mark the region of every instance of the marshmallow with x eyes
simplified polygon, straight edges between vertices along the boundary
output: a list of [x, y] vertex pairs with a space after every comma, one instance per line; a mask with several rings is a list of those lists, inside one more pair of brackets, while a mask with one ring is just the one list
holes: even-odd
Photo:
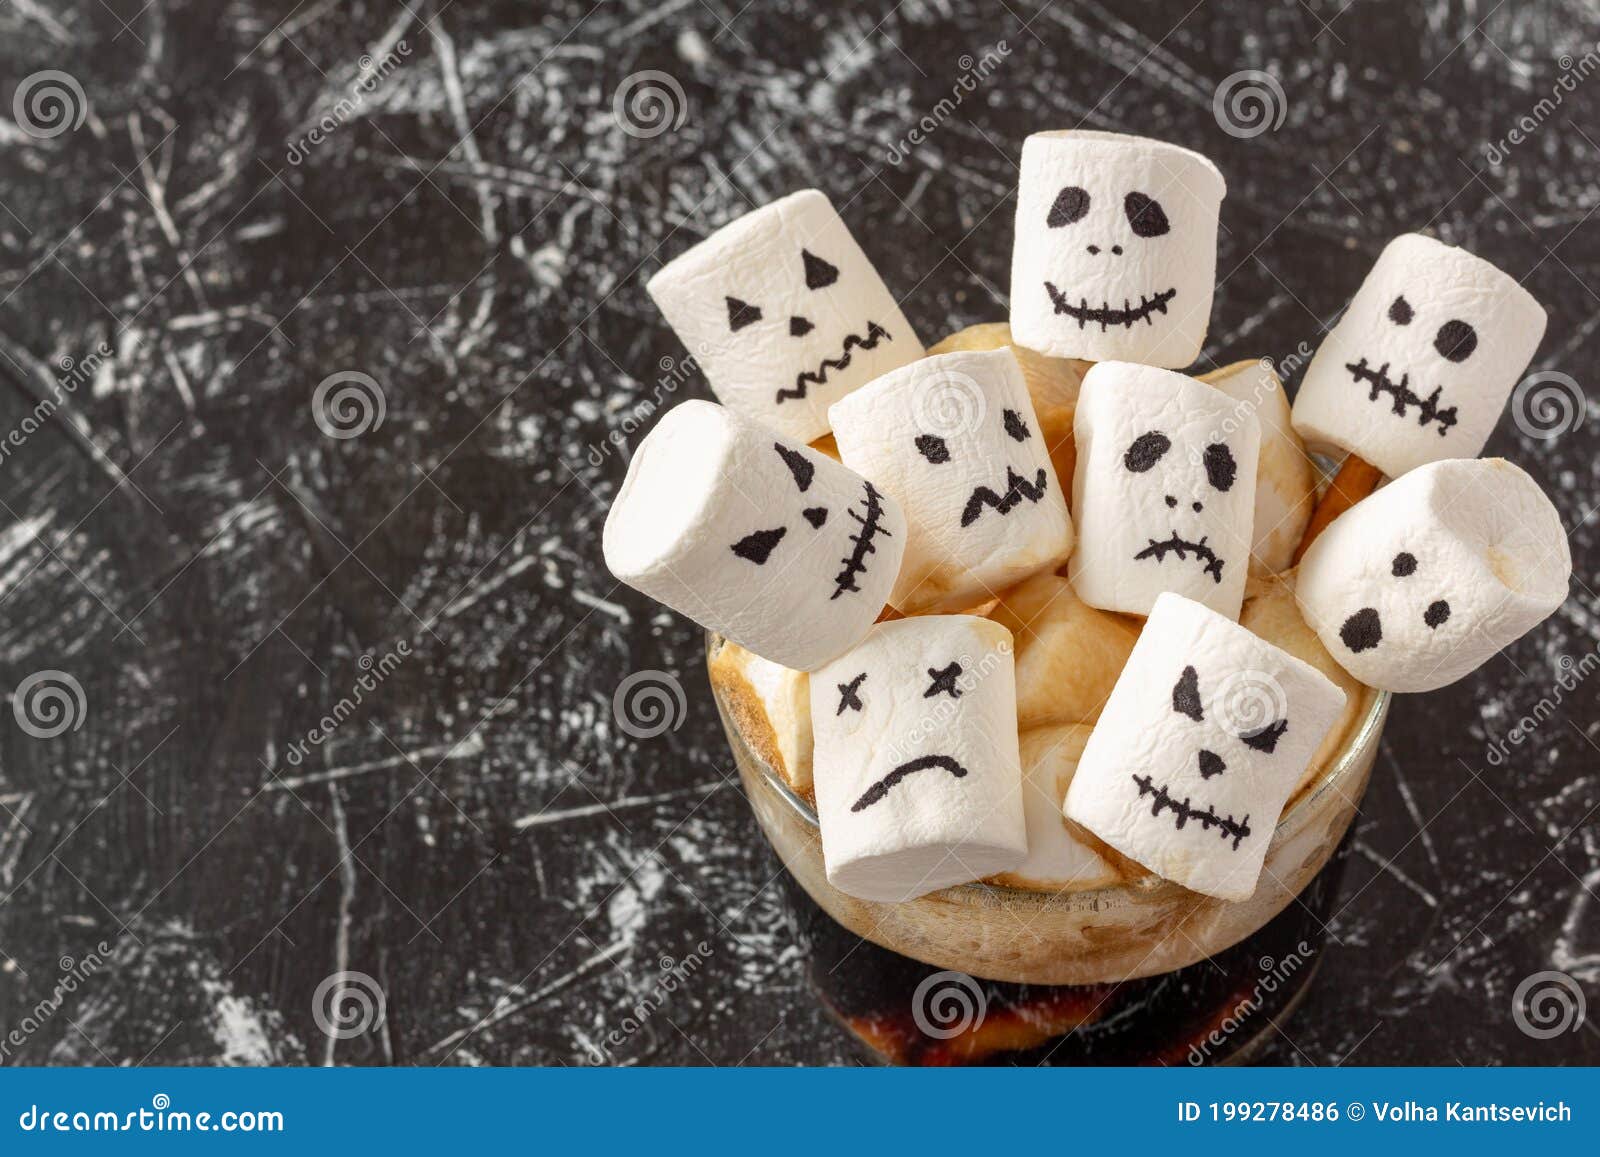
[[1346, 694], [1317, 669], [1197, 603], [1168, 592], [1158, 599], [1082, 754], [1064, 803], [1064, 814], [1110, 846], [1159, 875], [1200, 893], [1230, 901], [1247, 900], [1254, 892], [1277, 821], [1303, 770], [1341, 712]]
[[717, 398], [730, 408], [797, 440], [809, 442], [828, 432], [828, 405], [879, 375], [922, 356], [922, 346], [894, 298], [823, 192], [804, 189], [738, 218], [666, 265], [647, 283], [647, 291], [698, 362]]
[[1068, 571], [1075, 591], [1084, 602], [1105, 610], [1146, 615], [1161, 592], [1175, 591], [1235, 620], [1241, 608], [1251, 552], [1257, 468], [1261, 436], [1258, 418], [1221, 392], [1176, 372], [1122, 362], [1097, 363], [1084, 378], [1074, 419], [1077, 454], [1073, 488], [1073, 512], [1078, 542]]
[[706, 401], [691, 400], [670, 409], [637, 449], [603, 529], [605, 562], [618, 579], [766, 659], [786, 667], [811, 671], [858, 643], [882, 611], [897, 574], [906, 539], [906, 523], [896, 503], [856, 473], [808, 447]]
[[1305, 618], [1334, 659], [1363, 684], [1389, 691], [1429, 691], [1461, 679], [1554, 612], [1565, 600], [1572, 572], [1567, 535], [1557, 511], [1530, 475], [1502, 458], [1437, 461], [1410, 471], [1340, 515], [1309, 547], [1296, 574], [1296, 599]]
[[878, 624], [860, 645], [813, 673], [810, 682], [814, 736], [813, 780], [828, 880], [838, 890], [865, 900], [902, 901], [1018, 867], [1028, 854], [1010, 631], [989, 619], [957, 615], [912, 617]]
[[834, 404], [829, 412], [842, 460], [897, 501], [908, 519], [908, 537], [901, 573], [889, 601], [903, 613], [970, 608], [1030, 575], [1063, 562], [1072, 548], [1072, 522], [1019, 363], [1008, 348], [989, 351], [962, 351], [928, 357], [891, 372]]
[[1293, 406], [1293, 425], [1313, 449], [1333, 448], [1357, 455], [1393, 478], [1435, 459], [1477, 457], [1496, 425], [1508, 395], [1536, 352], [1547, 322], [1545, 310], [1514, 278], [1466, 251], [1414, 233], [1395, 238], [1385, 248], [1336, 326], [1328, 333], [1307, 370]]

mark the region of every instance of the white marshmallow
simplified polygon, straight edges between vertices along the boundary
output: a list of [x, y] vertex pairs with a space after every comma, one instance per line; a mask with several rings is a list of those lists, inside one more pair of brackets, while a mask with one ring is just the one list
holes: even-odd
[[834, 404], [828, 412], [843, 462], [897, 500], [909, 524], [902, 570], [889, 601], [903, 613], [970, 608], [1031, 574], [1063, 562], [1072, 548], [1072, 526], [1064, 493], [1057, 478], [1018, 361], [1008, 348], [984, 352], [964, 351], [928, 357], [891, 372]]
[[647, 284], [647, 291], [698, 362], [716, 396], [730, 408], [797, 440], [809, 442], [828, 432], [827, 406], [879, 375], [922, 356], [923, 348], [894, 298], [823, 192], [802, 190], [740, 217], [663, 267]]
[[1561, 517], [1534, 480], [1517, 466], [1498, 458], [1437, 461], [1410, 471], [1342, 514], [1309, 547], [1297, 572], [1296, 597], [1303, 614], [1331, 655], [1360, 682], [1388, 691], [1428, 691], [1450, 684], [1473, 670], [1554, 612], [1567, 596], [1572, 560]]
[[1215, 281], [1219, 209], [1227, 187], [1215, 165], [1200, 154], [1158, 140], [1112, 133], [1071, 130], [1032, 134], [1025, 140], [1021, 159], [1011, 285], [1011, 326], [1016, 342], [1047, 354], [1099, 361], [1117, 359], [1171, 368], [1188, 366], [1200, 351], [1208, 326]]
[[672, 408], [639, 446], [605, 523], [602, 546], [607, 564], [618, 579], [776, 664], [809, 671], [847, 650], [862, 638], [885, 606], [906, 542], [905, 521], [896, 503], [840, 463], [709, 402], [692, 400]]
[[923, 616], [878, 624], [858, 647], [813, 673], [811, 681], [815, 792], [828, 880], [842, 892], [866, 900], [900, 901], [1018, 867], [1027, 852], [1010, 633], [994, 622], [973, 616]]
[[1515, 279], [1470, 253], [1415, 233], [1394, 238], [1385, 248], [1336, 326], [1328, 333], [1307, 370], [1293, 406], [1293, 426], [1314, 449], [1354, 453], [1392, 478], [1433, 460], [1478, 456], [1496, 425], [1508, 395], [1534, 355], [1545, 329], [1546, 312]]
[[1169, 593], [1160, 596], [1085, 748], [1065, 800], [1064, 814], [1122, 853], [1166, 879], [1219, 899], [1239, 901], [1252, 896], [1278, 819], [1301, 774], [1343, 707], [1345, 693], [1316, 669], [1200, 604]]
[[1105, 610], [1146, 615], [1162, 591], [1178, 592], [1236, 620], [1241, 608], [1250, 557], [1260, 435], [1259, 421], [1217, 390], [1178, 373], [1122, 362], [1102, 362], [1086, 374], [1074, 419], [1077, 456], [1073, 488], [1073, 512], [1078, 540], [1068, 575], [1082, 601]]

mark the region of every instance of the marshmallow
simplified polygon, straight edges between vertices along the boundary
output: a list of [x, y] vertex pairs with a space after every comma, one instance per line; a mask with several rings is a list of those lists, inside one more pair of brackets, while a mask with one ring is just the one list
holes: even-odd
[[1341, 450], [1360, 457], [1392, 478], [1433, 460], [1477, 457], [1495, 426], [1508, 395], [1534, 355], [1545, 329], [1546, 311], [1512, 278], [1470, 252], [1410, 233], [1388, 243], [1337, 325], [1328, 333], [1307, 370], [1293, 408], [1294, 427], [1313, 448]]
[[1258, 420], [1215, 389], [1173, 372], [1121, 362], [1098, 363], [1086, 374], [1075, 415], [1076, 464], [1073, 487], [1073, 510], [1079, 541], [1070, 563], [1070, 580], [1082, 601], [1106, 610], [1146, 615], [1160, 593], [1173, 590], [1233, 619], [1239, 615], [1249, 564], [1260, 435]]
[[694, 400], [673, 407], [639, 446], [605, 523], [602, 546], [607, 564], [618, 579], [778, 665], [809, 671], [849, 649], [864, 636], [883, 608], [898, 571], [907, 533], [898, 505], [848, 468], [710, 402]]
[[698, 362], [716, 396], [732, 410], [807, 443], [828, 431], [827, 406], [873, 378], [922, 356], [923, 349], [898, 304], [823, 193], [804, 189], [740, 217], [663, 267], [647, 284], [647, 291]]
[[1122, 880], [1115, 866], [1064, 821], [1062, 805], [1091, 729], [1081, 725], [1064, 725], [1023, 731], [1020, 737], [1025, 818], [1028, 838], [1028, 855], [1017, 868], [994, 879], [994, 883], [1037, 890], [1082, 891], [1113, 886]]
[[748, 746], [796, 792], [808, 796], [812, 790], [812, 761], [813, 741], [810, 711], [809, 675], [765, 660], [731, 641], [718, 649], [708, 664], [708, 677], [719, 693], [738, 732]]
[[926, 616], [879, 623], [858, 647], [816, 671], [811, 677], [811, 707], [815, 737], [814, 784], [827, 878], [840, 891], [865, 900], [901, 901], [1017, 867], [1027, 853], [1010, 634], [992, 621], [970, 616]]
[[1054, 471], [1017, 359], [1006, 349], [985, 352], [957, 352], [926, 358], [888, 373], [833, 405], [828, 412], [844, 464], [862, 474], [898, 502], [909, 524], [904, 559], [890, 602], [903, 613], [965, 609], [1027, 576], [1063, 562], [1072, 548], [1072, 527], [1064, 494]]
[[1301, 611], [1335, 659], [1364, 684], [1390, 691], [1427, 691], [1442, 687], [1469, 673], [1555, 611], [1565, 599], [1571, 574], [1571, 557], [1560, 515], [1530, 476], [1500, 458], [1435, 461], [1393, 481], [1337, 518], [1309, 547], [1297, 572], [1296, 593]]
[[1168, 592], [1156, 602], [1130, 658], [1082, 754], [1065, 801], [1065, 815], [1126, 856], [1188, 889], [1224, 900], [1246, 900], [1253, 894], [1278, 819], [1301, 774], [1343, 707], [1345, 694], [1317, 670], [1197, 603]]
[[1011, 282], [1011, 327], [1017, 342], [1047, 354], [1095, 361], [1117, 359], [1170, 368], [1187, 367], [1199, 353], [1207, 330], [1215, 282], [1218, 218], [1226, 183], [1217, 168], [1202, 155], [1161, 141], [1113, 133], [1068, 130], [1033, 134], [1023, 142]]

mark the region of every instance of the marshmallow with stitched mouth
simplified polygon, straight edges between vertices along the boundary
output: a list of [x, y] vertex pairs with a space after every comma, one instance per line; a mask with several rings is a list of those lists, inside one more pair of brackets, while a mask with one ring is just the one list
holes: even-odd
[[1207, 895], [1236, 902], [1252, 896], [1278, 819], [1300, 776], [1342, 709], [1346, 694], [1317, 669], [1198, 603], [1170, 593], [1159, 597], [1084, 749], [1065, 799], [1064, 814], [1118, 851], [1165, 878]]
[[1010, 631], [988, 619], [959, 615], [912, 617], [878, 624], [860, 645], [812, 674], [810, 685], [814, 736], [813, 782], [828, 881], [840, 891], [865, 900], [902, 901], [1018, 867], [1028, 853]]
[[1294, 427], [1312, 448], [1353, 453], [1393, 478], [1432, 460], [1477, 457], [1497, 423], [1506, 399], [1535, 354], [1546, 325], [1546, 311], [1513, 277], [1466, 251], [1415, 233], [1395, 238], [1385, 248], [1338, 323], [1323, 340], [1298, 391], [1292, 414]]
[[1236, 620], [1241, 609], [1250, 556], [1261, 427], [1254, 413], [1222, 393], [1179, 373], [1122, 362], [1101, 362], [1085, 375], [1074, 419], [1077, 452], [1072, 505], [1078, 543], [1070, 561], [1069, 577], [1079, 597], [1095, 608], [1146, 615], [1160, 593], [1174, 590]]
[[809, 442], [828, 432], [828, 405], [879, 375], [922, 356], [923, 348], [894, 298], [823, 192], [804, 189], [738, 218], [663, 267], [647, 284], [648, 292], [700, 366], [719, 401], [793, 439]]
[[887, 374], [833, 405], [829, 412], [842, 460], [896, 500], [907, 517], [909, 535], [901, 573], [889, 601], [903, 613], [969, 608], [1030, 575], [1063, 562], [1072, 548], [1072, 522], [1020, 366], [1009, 348], [990, 351], [964, 351], [928, 357]]
[[776, 664], [800, 670], [812, 670], [857, 644], [881, 612], [897, 575], [906, 539], [906, 524], [897, 504], [862, 477], [828, 457], [712, 403], [693, 399], [670, 409], [637, 449], [604, 525], [603, 547], [606, 563], [618, 579]]
[[1032, 134], [1023, 142], [1011, 280], [1011, 330], [1019, 344], [1051, 355], [1092, 360], [1124, 360], [1170, 368], [1189, 366], [1201, 349], [1208, 326], [1215, 279], [1218, 220], [1226, 185], [1215, 165], [1199, 154], [1161, 141], [1114, 133], [1068, 130]]

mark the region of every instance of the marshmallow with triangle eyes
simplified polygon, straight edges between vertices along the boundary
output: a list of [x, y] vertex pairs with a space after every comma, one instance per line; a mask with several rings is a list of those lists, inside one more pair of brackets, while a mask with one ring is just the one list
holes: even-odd
[[858, 643], [881, 613], [898, 572], [906, 538], [905, 521], [896, 503], [854, 472], [822, 454], [709, 402], [692, 399], [669, 410], [638, 448], [605, 523], [602, 546], [607, 564], [617, 579], [775, 663], [804, 671], [818, 667]]
[[1335, 449], [1359, 456], [1392, 478], [1436, 459], [1477, 457], [1496, 425], [1508, 395], [1536, 352], [1547, 322], [1545, 311], [1514, 278], [1466, 251], [1415, 233], [1394, 238], [1385, 248], [1336, 326], [1326, 336], [1307, 370], [1293, 406], [1293, 425], [1313, 449]]
[[1207, 331], [1215, 283], [1219, 211], [1227, 186], [1216, 166], [1202, 155], [1161, 141], [1114, 133], [1070, 130], [1031, 134], [1024, 142], [1021, 159], [1011, 283], [1011, 330], [1017, 343], [1057, 357], [1129, 361], [1169, 368], [1187, 367], [1199, 353]]
[[990, 351], [962, 351], [928, 357], [891, 372], [834, 404], [828, 411], [843, 462], [896, 499], [907, 518], [908, 538], [901, 573], [889, 601], [905, 614], [973, 607], [1026, 577], [1064, 561], [1072, 548], [1072, 522], [1019, 363], [1009, 348]]
[[698, 362], [718, 400], [740, 414], [763, 423], [793, 439], [809, 442], [828, 432], [828, 405], [879, 375], [922, 356], [922, 346], [894, 298], [823, 192], [804, 189], [738, 218], [663, 267], [647, 284], [647, 291]]
[[1085, 375], [1074, 419], [1077, 455], [1073, 487], [1073, 513], [1078, 541], [1068, 573], [1079, 599], [1100, 609], [1146, 615], [1161, 592], [1174, 591], [1237, 620], [1250, 562], [1260, 430], [1258, 419], [1221, 392], [1179, 373], [1122, 362], [1101, 362]]
[[1189, 890], [1237, 902], [1252, 896], [1279, 817], [1300, 776], [1342, 709], [1346, 694], [1317, 669], [1197, 603], [1168, 592], [1159, 598], [1082, 754], [1065, 800], [1064, 814], [1121, 853]]
[[1410, 471], [1340, 515], [1309, 547], [1296, 574], [1296, 598], [1302, 613], [1330, 654], [1354, 677], [1372, 687], [1396, 692], [1434, 690], [1463, 677], [1553, 613], [1566, 598], [1572, 567], [1567, 535], [1557, 511], [1533, 479], [1518, 467], [1499, 458], [1438, 461]]
[[813, 779], [827, 878], [841, 892], [870, 901], [905, 901], [939, 889], [1016, 868], [1028, 854], [1010, 632], [998, 624], [972, 615], [912, 617], [878, 624], [860, 645], [813, 673], [810, 682], [814, 737]]

